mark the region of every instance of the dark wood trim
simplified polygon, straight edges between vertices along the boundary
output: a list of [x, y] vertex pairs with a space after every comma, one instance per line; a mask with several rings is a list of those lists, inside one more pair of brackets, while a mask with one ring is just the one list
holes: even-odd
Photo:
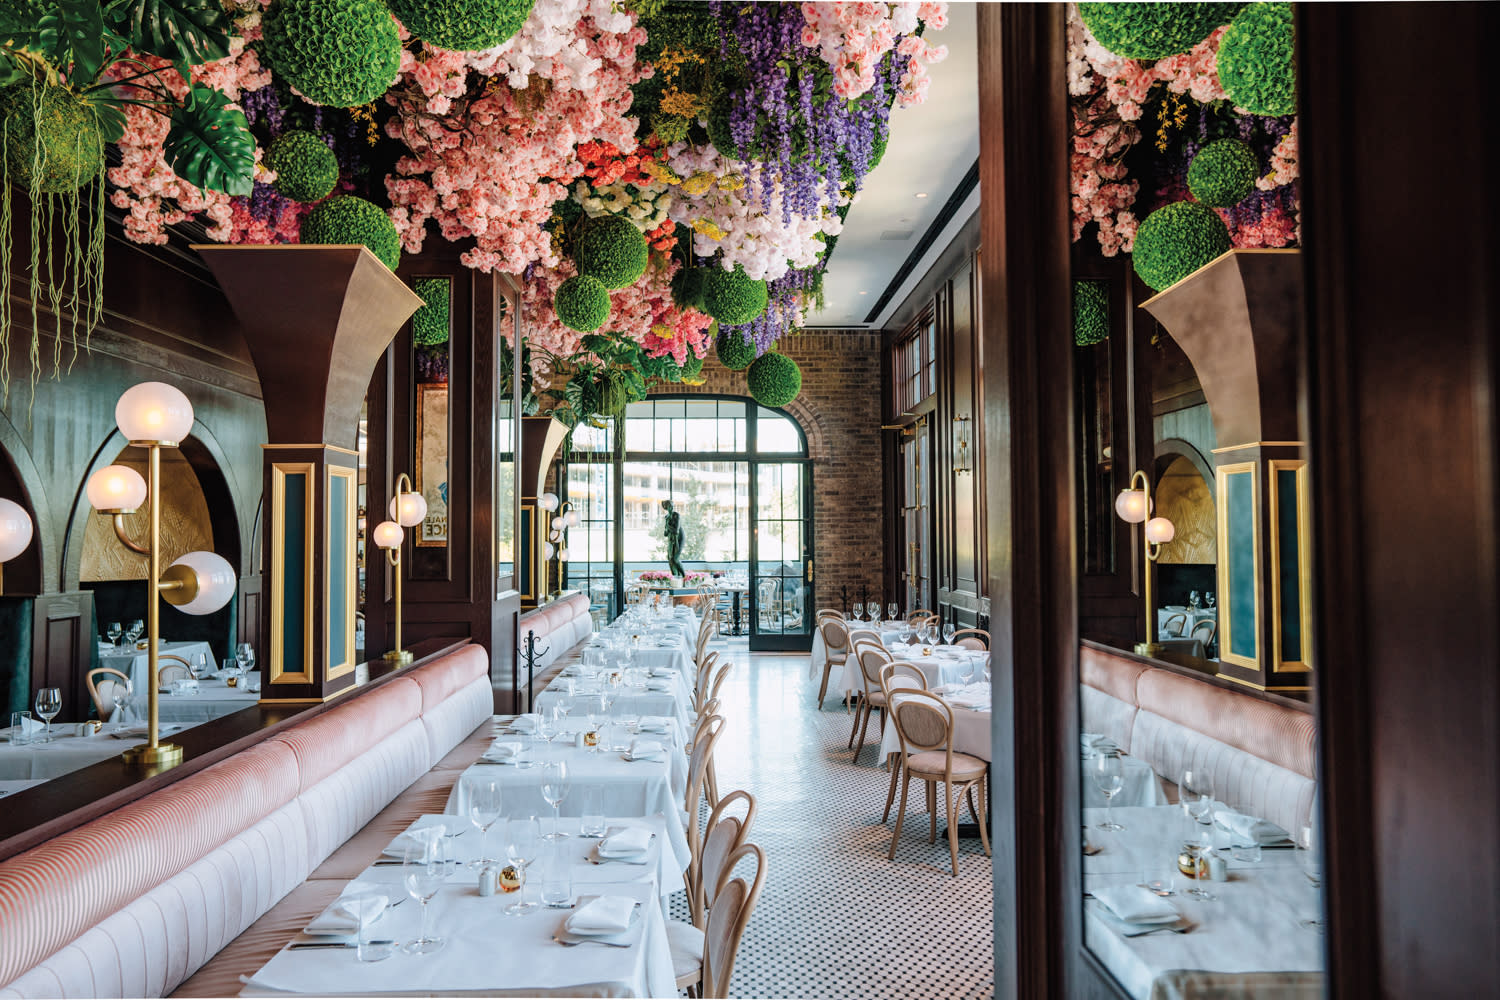
[[[372, 680], [347, 694], [324, 703], [307, 706], [255, 706], [185, 730], [171, 737], [185, 751], [181, 765], [155, 774], [150, 769], [128, 766], [116, 757], [8, 796], [5, 810], [0, 811], [0, 860], [13, 856], [204, 769], [334, 707], [347, 704], [412, 669], [395, 670], [377, 659], [369, 664]], [[432, 661], [469, 644], [467, 639], [440, 638], [411, 644], [415, 666]]]

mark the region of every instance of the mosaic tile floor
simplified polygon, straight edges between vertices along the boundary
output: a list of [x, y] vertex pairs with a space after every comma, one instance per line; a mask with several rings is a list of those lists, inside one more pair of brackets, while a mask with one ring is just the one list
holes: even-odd
[[[895, 862], [885, 860], [894, 821], [880, 822], [889, 780], [872, 748], [875, 720], [857, 766], [846, 744], [852, 719], [830, 693], [822, 712], [815, 710], [816, 684], [809, 679], [807, 654], [750, 654], [741, 638], [723, 644], [737, 665], [723, 696], [728, 724], [716, 753], [720, 792], [744, 788], [756, 795], [758, 811], [751, 837], [768, 854], [768, 879], [739, 951], [731, 989], [735, 997], [857, 998], [988, 997], [993, 993], [990, 863], [977, 840], [960, 840], [959, 879], [951, 877], [946, 840], [927, 845], [927, 819], [916, 784]], [[686, 920], [685, 900], [678, 894], [673, 916]]]

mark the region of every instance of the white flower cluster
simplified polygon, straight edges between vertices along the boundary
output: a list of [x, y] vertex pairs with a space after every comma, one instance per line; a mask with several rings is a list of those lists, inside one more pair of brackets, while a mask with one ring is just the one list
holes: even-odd
[[609, 214], [622, 215], [644, 232], [650, 232], [667, 221], [674, 199], [672, 190], [663, 182], [654, 182], [643, 189], [621, 182], [593, 189], [586, 180], [578, 180], [571, 196], [591, 218]]
[[[615, 10], [612, 0], [549, 0], [534, 5], [531, 13], [516, 35], [501, 45], [484, 53], [489, 65], [504, 73], [511, 88], [524, 89], [533, 73], [570, 89], [587, 90], [594, 86], [594, 75], [602, 66], [601, 60], [589, 55], [587, 48], [578, 38], [578, 22], [585, 17], [592, 18], [598, 31], [616, 34], [628, 33], [635, 24], [634, 16], [623, 10]], [[485, 72], [489, 68], [476, 59], [476, 67]]]

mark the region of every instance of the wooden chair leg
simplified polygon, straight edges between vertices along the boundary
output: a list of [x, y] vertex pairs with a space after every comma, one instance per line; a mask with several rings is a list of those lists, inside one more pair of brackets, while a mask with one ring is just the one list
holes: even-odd
[[981, 779], [979, 799], [983, 807], [977, 817], [983, 846], [987, 857], [991, 856], [991, 847], [987, 832], [987, 822], [985, 816], [987, 812], [987, 776]]
[[873, 709], [867, 702], [863, 708], [863, 723], [860, 727], [860, 732], [857, 746], [855, 749], [853, 761], [857, 762], [858, 758], [866, 739], [869, 718]]
[[946, 808], [947, 828], [953, 875], [956, 879], [958, 872], [957, 819], [961, 793], [956, 795], [951, 785], [945, 785], [944, 794], [944, 803]]
[[832, 670], [833, 664], [832, 660], [827, 660], [823, 671], [822, 680], [818, 697], [818, 708], [821, 710], [823, 702], [826, 697], [827, 690]]
[[909, 788], [911, 777], [909, 773], [905, 773], [902, 783], [901, 795], [897, 818], [893, 832], [891, 844], [888, 853], [888, 860], [893, 860], [903, 824]]
[[711, 755], [705, 766], [705, 782], [710, 809], [717, 808], [719, 798], [717, 790], [716, 773], [714, 762]]
[[928, 781], [927, 786], [927, 809], [929, 813], [930, 821], [929, 844], [934, 844], [936, 836], [936, 799], [937, 781]]
[[888, 758], [888, 766], [891, 771], [891, 780], [882, 821], [884, 823], [889, 820], [889, 812], [894, 800], [898, 778], [903, 769], [900, 754], [890, 754]]
[[863, 707], [862, 695], [859, 695], [860, 700], [856, 707], [851, 733], [847, 745], [848, 748], [852, 748], [859, 726], [861, 719], [861, 711]]

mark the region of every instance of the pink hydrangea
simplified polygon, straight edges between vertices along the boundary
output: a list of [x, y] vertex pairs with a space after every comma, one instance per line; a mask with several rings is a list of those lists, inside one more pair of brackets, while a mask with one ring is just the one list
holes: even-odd
[[1267, 191], [1296, 182], [1300, 174], [1298, 162], [1298, 122], [1294, 119], [1288, 133], [1280, 139], [1272, 152], [1270, 172], [1257, 180], [1257, 188]]
[[[834, 73], [833, 92], [847, 100], [862, 96], [875, 84], [875, 68], [893, 47], [908, 62], [898, 84], [898, 101], [903, 107], [923, 103], [930, 83], [926, 67], [941, 61], [949, 54], [946, 46], [934, 46], [924, 37], [913, 34], [920, 19], [929, 32], [942, 30], [947, 24], [947, 3], [882, 3], [851, 0], [832, 2], [803, 2], [801, 8], [806, 22], [800, 41], [807, 48], [815, 48]], [[903, 36], [897, 48], [896, 37]]]

